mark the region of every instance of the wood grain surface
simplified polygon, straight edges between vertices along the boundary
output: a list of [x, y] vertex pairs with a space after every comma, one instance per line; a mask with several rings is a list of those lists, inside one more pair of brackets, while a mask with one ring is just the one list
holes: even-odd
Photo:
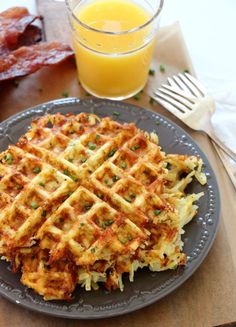
[[[178, 289], [168, 296], [156, 303], [136, 312], [115, 318], [93, 321], [73, 321], [46, 316], [26, 310], [0, 297], [0, 327], [66, 327], [111, 327], [143, 327], [170, 327], [174, 326], [189, 327], [201, 327], [214, 326], [236, 321], [236, 196], [235, 191], [216, 153], [207, 137], [199, 132], [194, 132], [184, 126], [157, 104], [150, 105], [148, 96], [142, 95], [141, 101], [137, 102], [133, 100], [128, 101], [156, 111], [174, 120], [188, 132], [196, 141], [207, 155], [217, 176], [221, 195], [221, 219], [217, 235], [214, 244], [207, 257], [195, 274]], [[71, 60], [60, 65], [44, 69], [30, 76], [20, 79], [17, 88], [11, 81], [0, 86], [0, 122], [11, 115], [27, 108], [46, 101], [62, 97], [62, 92], [67, 91], [72, 96], [84, 97], [85, 93], [80, 87], [77, 80], [75, 63]], [[62, 40], [69, 43], [69, 30], [64, 3], [50, 0], [38, 0], [39, 11], [44, 17], [44, 23], [47, 40]], [[166, 55], [162, 48], [162, 56]]]

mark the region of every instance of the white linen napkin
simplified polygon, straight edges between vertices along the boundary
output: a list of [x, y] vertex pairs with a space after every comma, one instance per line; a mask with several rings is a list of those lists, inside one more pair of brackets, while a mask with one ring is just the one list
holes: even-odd
[[[232, 151], [236, 152], [236, 82], [225, 79], [213, 77], [205, 74], [201, 77], [204, 79], [204, 83], [206, 87], [209, 92], [214, 98], [216, 102], [216, 111], [212, 118], [212, 122], [215, 132], [219, 139], [223, 141]], [[218, 148], [216, 147], [217, 152], [222, 160], [227, 171], [236, 189], [236, 162]]]
[[[212, 122], [216, 133], [218, 137], [230, 147], [236, 153], [236, 83], [225, 84], [221, 91], [212, 92], [212, 94], [216, 100], [216, 112], [212, 118]], [[226, 155], [220, 150], [217, 151], [221, 158], [228, 173], [231, 178], [232, 182], [236, 189], [236, 161], [232, 160], [229, 156]]]
[[231, 83], [223, 86], [222, 90], [213, 92], [212, 93], [216, 101], [216, 113], [213, 115], [212, 120], [215, 132], [220, 139], [224, 142], [236, 153], [236, 83]]

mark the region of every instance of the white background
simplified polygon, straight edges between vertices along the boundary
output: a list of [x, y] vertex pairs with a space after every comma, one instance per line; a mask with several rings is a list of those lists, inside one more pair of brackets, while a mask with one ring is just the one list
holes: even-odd
[[222, 90], [231, 84], [236, 81], [236, 44], [235, 40], [236, 26], [236, 0], [165, 0], [165, 5], [162, 18], [162, 24], [167, 24], [176, 20], [180, 21], [185, 40], [197, 74], [211, 90], [215, 89]]

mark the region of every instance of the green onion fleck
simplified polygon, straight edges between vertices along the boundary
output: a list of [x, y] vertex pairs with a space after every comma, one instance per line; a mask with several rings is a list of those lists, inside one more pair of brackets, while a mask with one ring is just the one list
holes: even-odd
[[183, 73], [189, 73], [191, 72], [187, 69], [185, 69], [184, 68]]
[[84, 163], [88, 160], [87, 159], [86, 157], [82, 157], [81, 160], [82, 163]]
[[113, 223], [113, 220], [109, 220], [105, 221], [102, 225], [102, 226], [104, 229], [109, 226]]
[[123, 198], [128, 202], [131, 203], [133, 201], [129, 198], [127, 197]]
[[155, 74], [155, 70], [153, 69], [149, 69], [149, 74], [150, 76], [154, 76]]
[[160, 72], [164, 73], [166, 70], [165, 66], [162, 64], [160, 64], [159, 68]]
[[98, 140], [102, 137], [98, 134], [97, 133], [95, 139]]
[[45, 187], [45, 183], [41, 182], [38, 184], [42, 187]]
[[150, 97], [149, 102], [150, 104], [154, 104], [155, 102], [154, 98]]
[[63, 173], [68, 176], [75, 182], [79, 181], [78, 180], [77, 176], [71, 173], [70, 172], [70, 171], [66, 169], [66, 171], [65, 169]]
[[86, 224], [82, 222], [80, 224], [81, 228], [82, 227]]
[[95, 248], [91, 248], [90, 252], [91, 251], [93, 253], [97, 252], [96, 251], [96, 249]]
[[88, 146], [90, 150], [95, 150], [96, 149], [96, 145], [92, 142], [88, 142]]
[[96, 194], [98, 198], [103, 199], [103, 197], [104, 197], [102, 193], [98, 193]]
[[140, 145], [135, 145], [131, 147], [131, 150], [135, 151], [140, 148]]
[[13, 161], [13, 156], [11, 154], [7, 154], [4, 158], [8, 164], [8, 165], [12, 165]]
[[119, 112], [115, 111], [113, 111], [113, 115], [115, 116], [119, 116], [121, 114]]
[[72, 130], [68, 133], [73, 134], [76, 132], [73, 130]]
[[108, 157], [112, 157], [115, 153], [117, 150], [117, 148], [112, 149], [108, 154]]
[[161, 212], [162, 211], [158, 209], [154, 211], [155, 216], [156, 215], [159, 215]]
[[33, 171], [36, 175], [37, 174], [41, 172], [41, 169], [38, 167], [34, 167]]
[[125, 161], [122, 161], [121, 164], [121, 168], [125, 169], [126, 167], [127, 169], [127, 165]]
[[119, 180], [119, 177], [114, 175], [112, 178], [112, 180], [114, 183]]
[[69, 170], [66, 169], [66, 171], [65, 169], [63, 173], [68, 176], [70, 176], [70, 174]]
[[64, 91], [62, 94], [62, 96], [66, 98], [67, 97], [69, 97], [69, 92], [68, 91]]
[[137, 94], [132, 97], [137, 101], [141, 99], [141, 95], [140, 92], [138, 93]]
[[73, 174], [70, 174], [71, 179], [75, 182], [79, 181], [78, 180], [77, 176]]
[[42, 212], [42, 217], [46, 217], [47, 213], [46, 209], [45, 211], [44, 209]]
[[127, 237], [129, 241], [133, 240], [132, 236], [128, 235], [130, 236]]
[[38, 207], [38, 204], [34, 201], [32, 201], [31, 206], [35, 211]]

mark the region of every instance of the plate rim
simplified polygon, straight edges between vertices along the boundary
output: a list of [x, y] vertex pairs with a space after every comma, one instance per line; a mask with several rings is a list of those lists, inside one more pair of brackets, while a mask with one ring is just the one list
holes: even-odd
[[[11, 292], [4, 289], [1, 284], [1, 276], [0, 279], [0, 294], [6, 299], [27, 309], [47, 315], [62, 318], [87, 320], [90, 319], [97, 319], [114, 317], [133, 312], [152, 304], [158, 301], [173, 292], [190, 278], [201, 265], [210, 251], [216, 236], [219, 225], [220, 217], [220, 208], [221, 208], [219, 187], [215, 172], [204, 151], [199, 146], [188, 132], [187, 132], [181, 127], [170, 119], [163, 115], [150, 109], [126, 102], [92, 98], [87, 99], [85, 98], [78, 98], [72, 97], [70, 98], [58, 99], [42, 103], [19, 112], [0, 122], [0, 129], [4, 125], [9, 123], [20, 116], [27, 116], [27, 114], [32, 113], [37, 117], [37, 110], [42, 109], [49, 109], [55, 107], [55, 106], [64, 108], [67, 105], [100, 104], [100, 105], [108, 103], [113, 104], [117, 107], [120, 106], [132, 107], [136, 110], [143, 110], [150, 115], [155, 116], [162, 119], [171, 125], [188, 138], [206, 162], [211, 171], [211, 176], [214, 182], [215, 189], [214, 190], [214, 195], [217, 201], [217, 211], [214, 218], [215, 223], [212, 236], [201, 253], [197, 264], [191, 267], [187, 273], [178, 279], [162, 290], [161, 296], [157, 298], [154, 297], [150, 299], [135, 305], [135, 307], [129, 306], [121, 311], [120, 310], [113, 312], [114, 308], [107, 312], [107, 310], [94, 312], [92, 316], [86, 315], [81, 316], [81, 311], [61, 311], [53, 312], [54, 309], [47, 306], [43, 307], [32, 302], [27, 302], [25, 303], [17, 300]], [[111, 112], [108, 112], [107, 116], [111, 116]], [[45, 110], [45, 114], [50, 113]], [[46, 304], [48, 302], [42, 299]], [[31, 120], [35, 118], [32, 116]]]

